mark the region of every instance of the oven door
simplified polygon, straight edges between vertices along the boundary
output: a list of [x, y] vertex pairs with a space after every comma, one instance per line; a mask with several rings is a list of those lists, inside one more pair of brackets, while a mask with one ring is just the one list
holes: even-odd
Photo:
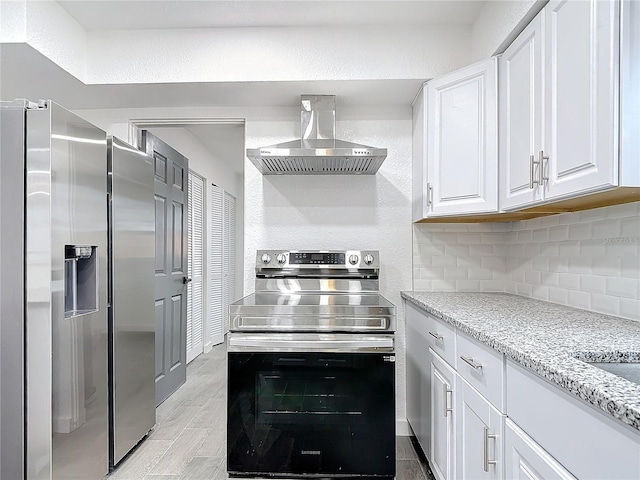
[[392, 336], [373, 336], [357, 338], [352, 335], [322, 335], [302, 334], [270, 335], [229, 334], [228, 373], [227, 465], [230, 476], [339, 477], [357, 476], [391, 478], [395, 475], [395, 359]]

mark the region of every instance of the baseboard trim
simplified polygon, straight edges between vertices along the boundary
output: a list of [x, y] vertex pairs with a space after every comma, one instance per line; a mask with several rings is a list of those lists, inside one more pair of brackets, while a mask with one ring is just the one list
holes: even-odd
[[397, 419], [396, 422], [396, 436], [411, 436], [412, 434], [407, 419]]

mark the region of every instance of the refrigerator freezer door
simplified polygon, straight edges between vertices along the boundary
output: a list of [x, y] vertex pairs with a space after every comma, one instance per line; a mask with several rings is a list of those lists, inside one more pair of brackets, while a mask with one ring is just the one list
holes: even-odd
[[[26, 203], [26, 273], [27, 463], [27, 479], [102, 479], [108, 472], [107, 300], [107, 149], [105, 132], [50, 101], [46, 108], [27, 110]], [[65, 252], [68, 245], [91, 246], [95, 259], [95, 307], [65, 316]]]
[[111, 331], [110, 358], [113, 374], [110, 385], [111, 397], [111, 434], [110, 465], [115, 465], [148, 433], [155, 423], [155, 341], [154, 292], [155, 230], [154, 201], [154, 174], [150, 157], [116, 138], [109, 138], [110, 203], [110, 237], [111, 261], [110, 284], [111, 298], [110, 319]]

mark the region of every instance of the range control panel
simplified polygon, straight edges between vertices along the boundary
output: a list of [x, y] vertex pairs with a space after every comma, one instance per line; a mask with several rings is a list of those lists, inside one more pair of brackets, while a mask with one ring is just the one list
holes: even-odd
[[293, 269], [306, 267], [332, 269], [379, 268], [379, 252], [371, 250], [364, 251], [356, 250], [335, 251], [333, 250], [304, 251], [294, 250], [289, 251], [277, 250], [258, 250], [256, 258], [256, 270], [267, 268]]

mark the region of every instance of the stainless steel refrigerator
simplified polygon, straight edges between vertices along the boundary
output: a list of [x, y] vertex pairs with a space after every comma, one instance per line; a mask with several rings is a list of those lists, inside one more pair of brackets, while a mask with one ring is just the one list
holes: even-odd
[[[107, 169], [108, 144], [105, 132], [52, 102], [0, 102], [0, 479], [100, 479], [109, 472], [111, 444], [118, 434], [110, 436], [109, 414], [110, 386], [118, 393], [118, 373], [122, 368], [109, 368], [109, 334], [119, 329], [108, 324], [109, 237], [107, 225], [109, 176]], [[122, 316], [146, 316], [133, 325], [153, 323], [153, 281], [149, 301], [140, 288], [138, 304], [128, 312], [124, 299], [120, 313], [114, 308], [114, 324]], [[126, 251], [127, 258], [142, 267], [153, 250], [143, 252], [141, 262], [136, 257], [148, 242], [138, 248], [135, 243]], [[128, 216], [128, 224], [134, 223], [135, 209], [127, 207], [120, 212], [112, 209], [113, 225], [118, 215]], [[148, 422], [154, 411], [144, 416], [145, 434], [153, 424]], [[154, 382], [152, 359], [151, 374], [141, 382]], [[140, 223], [141, 228], [149, 228], [146, 216]], [[140, 275], [139, 280], [147, 283], [148, 275]], [[113, 344], [117, 353], [117, 332]], [[153, 196], [147, 202], [153, 207]]]

